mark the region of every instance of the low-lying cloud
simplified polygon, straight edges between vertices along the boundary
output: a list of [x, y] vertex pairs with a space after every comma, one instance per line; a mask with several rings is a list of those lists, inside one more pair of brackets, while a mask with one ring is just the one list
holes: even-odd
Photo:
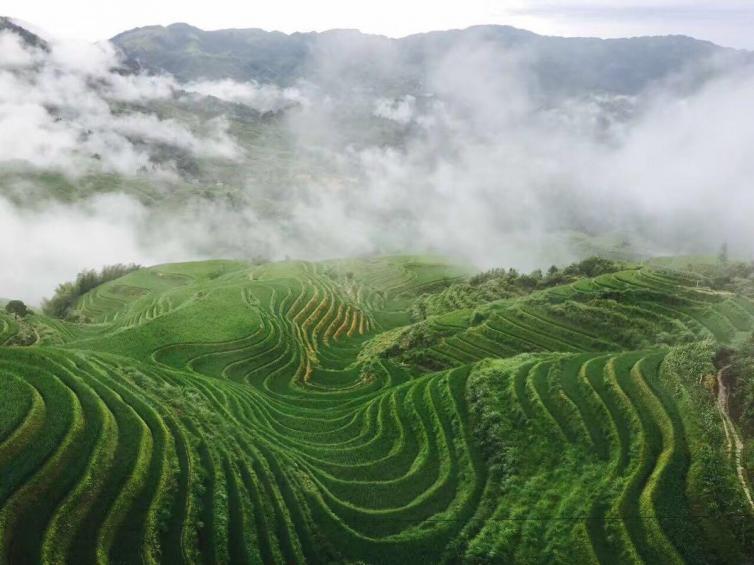
[[255, 81], [247, 82], [240, 82], [230, 79], [215, 81], [198, 81], [190, 82], [182, 86], [183, 90], [205, 96], [212, 96], [225, 101], [243, 104], [263, 113], [268, 112], [275, 112], [295, 104], [307, 104], [308, 100], [300, 89], [291, 87], [282, 88], [272, 84], [260, 84]]
[[95, 266], [113, 263], [116, 257], [122, 257], [118, 261], [154, 262], [158, 257], [147, 254], [137, 240], [135, 228], [143, 218], [143, 209], [125, 196], [103, 196], [92, 200], [83, 205], [73, 206], [58, 204], [39, 211], [30, 211], [19, 208], [0, 198], [0, 235], [4, 243], [0, 248], [0, 260], [4, 266], [0, 278], [0, 296], [7, 298], [21, 298], [36, 305], [45, 296], [49, 296], [56, 283], [72, 279], [84, 265]]
[[147, 172], [170, 175], [173, 171], [170, 163], [156, 163], [143, 144], [152, 142], [169, 144], [201, 157], [230, 159], [238, 156], [239, 149], [228, 134], [226, 123], [222, 120], [203, 125], [200, 132], [193, 131], [183, 123], [135, 108], [129, 109], [125, 104], [138, 104], [172, 98], [178, 86], [171, 77], [126, 73], [110, 43], [91, 44], [67, 41], [51, 43], [48, 51], [39, 47], [25, 45], [20, 37], [9, 31], [0, 31], [0, 154], [2, 161], [20, 161], [38, 168], [59, 170], [70, 176], [79, 176], [93, 170], [129, 175]]

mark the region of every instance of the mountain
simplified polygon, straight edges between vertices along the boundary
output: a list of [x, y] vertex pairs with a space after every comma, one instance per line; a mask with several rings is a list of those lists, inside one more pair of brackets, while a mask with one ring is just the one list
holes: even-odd
[[115, 36], [112, 40], [126, 55], [150, 70], [168, 72], [182, 81], [230, 78], [239, 81], [252, 80], [290, 86], [300, 79], [318, 81], [325, 71], [321, 62], [323, 54], [337, 60], [347, 56], [346, 74], [373, 86], [382, 81], [420, 92], [425, 82], [427, 69], [458, 46], [484, 44], [499, 50], [501, 59], [510, 53], [522, 54], [543, 90], [576, 93], [599, 91], [617, 94], [637, 94], [655, 82], [667, 78], [692, 64], [720, 55], [736, 56], [736, 52], [707, 42], [681, 36], [610, 39], [548, 37], [506, 26], [477, 26], [462, 30], [438, 31], [395, 39], [348, 30], [287, 34], [256, 29], [234, 29], [205, 31], [181, 22], [167, 26], [152, 26], [134, 29]]

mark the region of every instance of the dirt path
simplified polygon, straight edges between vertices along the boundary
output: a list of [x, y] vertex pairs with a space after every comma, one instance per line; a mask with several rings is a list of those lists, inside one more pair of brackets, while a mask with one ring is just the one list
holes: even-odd
[[754, 502], [742, 463], [743, 451], [743, 443], [730, 417], [729, 410], [729, 393], [723, 377], [725, 372], [730, 367], [729, 365], [720, 369], [717, 375], [718, 389], [718, 406], [723, 422], [726, 438], [728, 455], [730, 456], [732, 450], [735, 449], [735, 461], [738, 477], [746, 496], [748, 502], [752, 509], [754, 509]]

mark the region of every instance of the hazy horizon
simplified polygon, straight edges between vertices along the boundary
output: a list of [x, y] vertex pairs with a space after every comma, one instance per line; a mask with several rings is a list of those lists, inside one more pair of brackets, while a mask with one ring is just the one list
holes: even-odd
[[375, 5], [351, 3], [335, 0], [314, 5], [294, 0], [284, 0], [264, 9], [247, 12], [243, 7], [221, 0], [210, 7], [181, 5], [178, 9], [171, 2], [156, 4], [140, 0], [130, 3], [128, 12], [115, 15], [105, 5], [89, 0], [75, 0], [60, 8], [40, 0], [8, 0], [3, 15], [21, 20], [64, 38], [94, 41], [106, 40], [121, 32], [139, 27], [185, 23], [207, 30], [255, 28], [286, 33], [348, 29], [397, 38], [419, 33], [465, 28], [476, 25], [508, 25], [543, 35], [610, 38], [667, 35], [685, 35], [735, 48], [754, 49], [754, 39], [749, 31], [754, 23], [754, 6], [741, 0], [690, 3], [676, 0], [606, 2], [602, 0], [574, 1], [555, 3], [542, 0], [473, 0], [460, 6], [453, 2], [413, 2], [408, 4], [392, 0]]

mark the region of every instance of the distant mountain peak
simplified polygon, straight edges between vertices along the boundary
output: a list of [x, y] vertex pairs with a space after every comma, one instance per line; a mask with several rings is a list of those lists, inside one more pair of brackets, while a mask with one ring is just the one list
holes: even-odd
[[32, 32], [15, 19], [8, 17], [0, 16], [0, 31], [9, 31], [19, 36], [23, 41], [27, 45], [42, 49], [48, 52], [49, 48], [48, 42], [37, 34]]

